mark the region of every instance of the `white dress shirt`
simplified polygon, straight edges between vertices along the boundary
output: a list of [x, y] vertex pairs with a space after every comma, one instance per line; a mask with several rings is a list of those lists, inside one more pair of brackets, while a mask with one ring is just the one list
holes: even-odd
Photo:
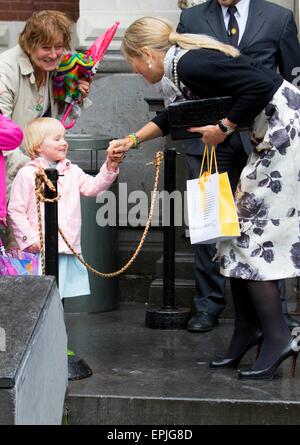
[[[235, 5], [237, 9], [237, 12], [235, 13], [235, 17], [237, 21], [239, 28], [239, 39], [238, 44], [241, 40], [245, 29], [248, 17], [249, 8], [250, 0], [239, 0], [237, 4]], [[221, 5], [224, 20], [226, 31], [229, 23], [230, 15], [228, 11], [228, 7]]]

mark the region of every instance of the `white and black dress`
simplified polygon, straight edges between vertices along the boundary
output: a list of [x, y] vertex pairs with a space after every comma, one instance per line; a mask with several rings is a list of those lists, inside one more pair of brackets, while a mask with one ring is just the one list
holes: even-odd
[[[276, 73], [264, 68], [258, 63], [244, 55], [234, 58], [214, 50], [201, 49], [187, 51], [181, 56], [177, 66], [177, 72], [180, 80], [197, 97], [202, 98], [232, 95], [236, 102], [226, 117], [241, 127], [252, 124], [256, 139], [260, 139], [243, 170], [235, 196], [241, 229], [241, 237], [220, 243], [218, 247], [221, 272], [224, 276], [254, 280], [276, 280], [300, 275], [300, 230], [299, 226], [300, 204], [300, 92], [296, 87], [285, 81]], [[161, 129], [164, 134], [168, 134], [168, 114], [164, 112], [152, 119]], [[165, 61], [169, 61], [173, 48], [166, 55]], [[165, 67], [165, 74], [170, 80], [170, 70]]]

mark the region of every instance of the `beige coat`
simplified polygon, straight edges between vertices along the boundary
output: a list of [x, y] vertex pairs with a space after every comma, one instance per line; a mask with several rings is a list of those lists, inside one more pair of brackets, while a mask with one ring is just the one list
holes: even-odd
[[[28, 122], [35, 118], [40, 116], [41, 112], [36, 109], [38, 97], [38, 91], [35, 79], [34, 70], [29, 58], [23, 51], [19, 45], [0, 54], [0, 93], [0, 109], [5, 116], [10, 118], [15, 122], [23, 129]], [[29, 159], [19, 148], [7, 156], [6, 161], [7, 187], [8, 194], [9, 194], [11, 183], [17, 172]], [[50, 87], [50, 104], [52, 117], [57, 117], [57, 107], [54, 102], [52, 89]]]
[[[34, 70], [29, 58], [19, 45], [0, 54], [0, 109], [5, 116], [10, 118], [24, 130], [26, 124], [33, 119], [41, 116], [41, 110], [37, 108], [39, 95], [35, 79]], [[8, 197], [10, 192], [11, 183], [19, 169], [24, 166], [29, 159], [25, 154], [21, 144], [21, 148], [7, 155], [6, 160], [7, 190]], [[49, 87], [51, 117], [57, 118], [58, 114], [58, 108], [53, 97], [53, 89]], [[78, 118], [81, 112], [79, 107], [72, 110], [70, 117], [74, 118]], [[88, 108], [92, 103], [87, 97], [83, 101], [83, 108]], [[51, 83], [52, 72], [49, 78], [49, 85], [53, 84]]]
[[[25, 125], [33, 119], [41, 116], [42, 112], [38, 104], [39, 96], [34, 73], [33, 67], [29, 58], [23, 51], [19, 45], [0, 54], [0, 109], [5, 116], [10, 118], [20, 126], [24, 130]], [[22, 146], [6, 156], [7, 201], [9, 199], [12, 182], [20, 168], [24, 166], [30, 159], [24, 153]], [[57, 106], [54, 101], [52, 88], [49, 88], [49, 95], [51, 116], [56, 118], [58, 114]], [[10, 226], [9, 220], [9, 227], [6, 231], [6, 246], [9, 247], [16, 245]], [[78, 118], [80, 114], [79, 107], [70, 114], [70, 117]], [[86, 98], [83, 102], [83, 108], [90, 106], [91, 102]], [[49, 85], [52, 84], [51, 80], [52, 74], [49, 75]]]

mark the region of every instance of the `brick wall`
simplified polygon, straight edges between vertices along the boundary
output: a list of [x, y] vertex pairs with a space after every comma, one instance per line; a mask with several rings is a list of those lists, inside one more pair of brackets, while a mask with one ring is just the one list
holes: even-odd
[[54, 10], [58, 10], [66, 13], [72, 20], [77, 21], [79, 14], [79, 0], [59, 0], [55, 1], [33, 0], [0, 0], [0, 21], [26, 21], [31, 15], [35, 11], [47, 9]]

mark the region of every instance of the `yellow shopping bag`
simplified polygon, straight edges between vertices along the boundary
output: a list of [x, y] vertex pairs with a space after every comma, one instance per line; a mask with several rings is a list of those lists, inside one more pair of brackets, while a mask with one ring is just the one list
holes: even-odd
[[[240, 236], [240, 229], [234, 200], [227, 173], [218, 173], [217, 163], [216, 159], [215, 146], [212, 146], [210, 155], [206, 144], [204, 152], [199, 179], [187, 180], [187, 199], [188, 215], [190, 239], [192, 244], [208, 244]], [[212, 175], [212, 167], [214, 163], [216, 172]], [[203, 170], [206, 163], [207, 170]]]

